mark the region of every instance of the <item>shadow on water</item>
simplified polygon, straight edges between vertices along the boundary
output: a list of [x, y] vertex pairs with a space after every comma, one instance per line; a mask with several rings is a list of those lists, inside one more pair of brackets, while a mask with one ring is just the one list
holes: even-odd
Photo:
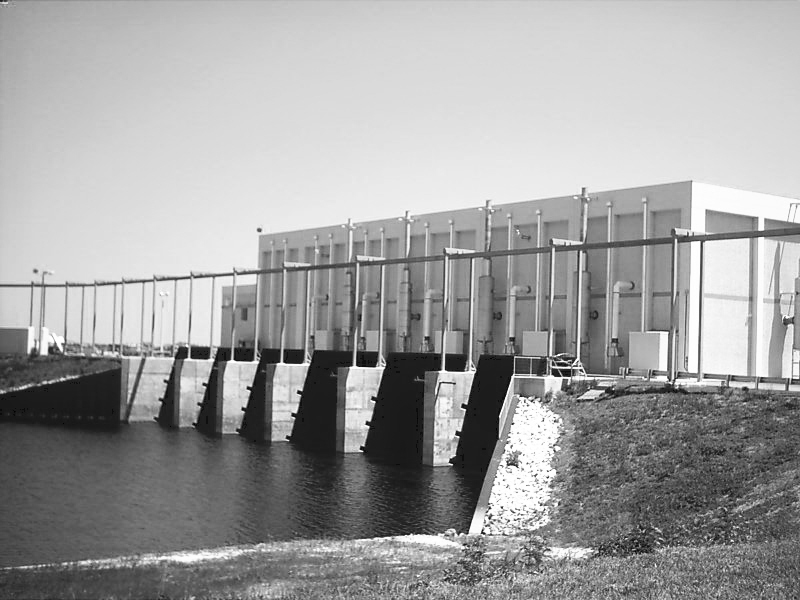
[[238, 436], [207, 437], [190, 430], [167, 430], [145, 423], [114, 429], [83, 430], [0, 422], [0, 454], [15, 459], [0, 461], [0, 566], [4, 566], [141, 553], [302, 538], [354, 538], [467, 529], [480, 489], [480, 477], [449, 468], [401, 467], [377, 463], [360, 454], [341, 456], [306, 452], [288, 444], [252, 444]]

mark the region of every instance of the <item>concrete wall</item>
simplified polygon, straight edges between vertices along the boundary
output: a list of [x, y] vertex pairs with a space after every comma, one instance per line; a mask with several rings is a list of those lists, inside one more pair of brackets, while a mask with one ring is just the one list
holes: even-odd
[[164, 396], [173, 361], [173, 358], [133, 357], [124, 357], [121, 362], [120, 401], [120, 421], [125, 423], [152, 421], [157, 417], [160, 409], [160, 399]]
[[224, 371], [222, 383], [222, 416], [221, 433], [226, 434], [238, 433], [236, 429], [240, 426], [249, 395], [248, 387], [252, 385], [258, 364], [254, 362], [232, 362], [228, 361]]
[[337, 369], [336, 448], [336, 452], [343, 453], [358, 453], [366, 442], [366, 438], [369, 430], [367, 423], [372, 416], [375, 404], [373, 398], [377, 395], [384, 369], [376, 367], [346, 367]]
[[471, 387], [475, 372], [438, 372], [425, 373], [422, 464], [432, 466], [449, 466], [451, 458], [455, 457], [458, 444], [457, 432], [462, 428], [465, 412], [463, 407], [468, 401]]
[[[792, 329], [782, 325], [782, 316], [792, 312], [791, 305], [800, 256], [800, 238], [785, 237], [726, 241], [706, 243], [705, 305], [703, 319], [703, 371], [750, 375], [787, 377], [791, 375], [791, 345]], [[759, 230], [798, 225], [794, 199], [698, 183], [692, 183], [691, 228], [700, 231], [716, 232], [746, 230]], [[688, 322], [688, 336], [681, 333], [679, 343], [681, 355], [679, 366], [691, 370], [697, 369], [697, 345], [699, 296], [696, 292], [699, 282], [699, 243], [693, 243], [690, 252], [691, 268], [681, 280], [682, 303], [681, 324]]]
[[21, 327], [17, 328], [0, 328], [0, 355], [27, 356], [32, 352], [35, 347], [35, 332], [34, 327]]
[[181, 368], [180, 387], [180, 393], [177, 399], [180, 405], [179, 410], [179, 428], [191, 427], [199, 412], [199, 405], [202, 401], [205, 393], [205, 385], [208, 381], [213, 364], [212, 360], [185, 359]]
[[266, 383], [267, 388], [265, 394], [267, 405], [265, 412], [265, 441], [272, 442], [283, 442], [291, 434], [294, 424], [294, 420], [291, 415], [297, 411], [300, 401], [298, 390], [302, 391], [309, 365], [305, 364], [272, 364], [267, 366]]

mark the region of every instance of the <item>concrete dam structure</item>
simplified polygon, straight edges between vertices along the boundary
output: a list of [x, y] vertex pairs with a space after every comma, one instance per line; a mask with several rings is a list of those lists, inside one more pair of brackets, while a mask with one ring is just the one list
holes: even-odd
[[165, 428], [194, 428], [207, 435], [237, 434], [255, 442], [290, 442], [306, 450], [330, 453], [362, 452], [378, 460], [395, 464], [454, 465], [469, 469], [484, 470], [498, 440], [502, 407], [516, 392], [541, 394], [561, 388], [561, 377], [514, 376], [512, 356], [481, 356], [476, 371], [465, 371], [465, 355], [447, 355], [445, 371], [439, 371], [439, 355], [391, 352], [384, 367], [374, 367], [376, 353], [358, 353], [356, 366], [351, 366], [351, 352], [316, 350], [310, 363], [302, 363], [301, 351], [284, 352], [285, 363], [269, 362], [277, 357], [274, 350], [264, 351], [259, 362], [230, 361], [230, 349], [219, 349], [213, 359], [193, 359], [183, 350], [174, 358], [124, 357], [119, 380], [119, 414], [122, 422], [156, 421]]

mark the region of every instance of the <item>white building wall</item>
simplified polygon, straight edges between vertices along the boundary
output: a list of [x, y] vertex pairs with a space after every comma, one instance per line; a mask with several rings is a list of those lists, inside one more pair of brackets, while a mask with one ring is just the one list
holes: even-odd
[[[727, 242], [735, 250], [728, 252], [707, 245], [708, 264], [718, 273], [737, 272], [735, 283], [708, 273], [706, 323], [716, 336], [705, 336], [706, 370], [783, 372], [787, 339], [775, 325], [775, 304], [786, 290], [769, 289], [769, 275], [763, 266], [780, 242], [765, 240], [761, 242]], [[590, 192], [588, 241], [606, 241], [608, 204], [612, 211], [614, 240], [642, 238], [644, 198], [648, 214], [648, 237], [668, 237], [675, 226], [695, 230], [757, 227], [765, 222], [785, 221], [792, 200], [689, 182], [684, 182], [601, 192]], [[612, 281], [634, 281], [634, 290], [623, 294], [620, 307], [620, 342], [625, 356], [620, 359], [606, 359], [606, 250], [592, 251], [587, 258], [591, 278], [589, 340], [581, 349], [590, 372], [615, 371], [628, 364], [627, 332], [641, 330], [643, 293], [647, 309], [645, 329], [667, 331], [670, 324], [670, 245], [650, 247], [648, 254], [647, 281], [642, 282], [642, 248], [615, 249], [612, 253]], [[537, 211], [541, 211], [543, 246], [552, 237], [578, 239], [580, 231], [580, 202], [570, 196], [495, 205], [492, 228], [492, 250], [508, 247], [508, 214], [511, 218], [513, 248], [537, 247]], [[347, 230], [337, 223], [329, 227], [261, 235], [259, 245], [259, 268], [280, 267], [284, 258], [322, 264], [347, 262]], [[429, 229], [429, 254], [441, 255], [443, 247], [450, 245], [450, 220], [455, 226], [455, 246], [483, 250], [485, 213], [476, 207], [416, 216], [411, 229], [411, 256], [424, 256], [426, 222]], [[532, 292], [518, 297], [515, 336], [519, 348], [524, 331], [548, 329], [547, 300], [549, 257], [546, 252], [540, 257], [541, 277], [535, 282], [536, 256], [514, 257], [512, 283], [531, 286]], [[680, 245], [678, 369], [696, 369], [697, 297], [698, 244]], [[575, 352], [574, 314], [576, 253], [557, 253], [554, 314], [554, 329], [566, 332], [566, 345], [555, 350]], [[317, 272], [315, 290], [321, 299], [317, 308], [317, 330], [341, 330], [347, 323], [346, 273], [340, 268], [333, 273], [330, 293], [328, 271]], [[354, 232], [354, 254], [380, 254], [380, 228], [384, 228], [387, 258], [399, 258], [404, 252], [404, 225], [399, 212], [390, 218], [362, 223]], [[492, 321], [493, 353], [503, 352], [507, 325], [507, 258], [493, 259], [491, 270], [495, 280], [492, 313], [502, 313], [502, 318]], [[280, 318], [280, 274], [262, 276], [264, 307], [261, 337], [267, 347], [277, 347]], [[287, 347], [302, 347], [303, 302], [304, 276], [295, 274], [288, 285], [287, 320]], [[468, 330], [468, 262], [453, 261], [455, 297], [453, 330]], [[396, 330], [400, 265], [385, 268], [386, 330]], [[413, 290], [412, 314], [422, 315], [425, 281], [423, 264], [410, 265]], [[780, 287], [794, 286], [785, 261], [795, 256], [796, 245], [781, 244], [788, 257], [780, 261]], [[429, 264], [429, 288], [441, 289], [441, 262]], [[422, 341], [422, 320], [412, 320], [411, 350], [418, 350]], [[360, 292], [378, 290], [378, 267], [371, 268]], [[378, 303], [373, 301], [367, 309], [368, 329], [377, 329]], [[434, 304], [433, 329], [440, 329], [441, 302]], [[730, 345], [720, 333], [724, 323], [729, 338], [735, 335], [738, 343]], [[539, 323], [534, 322], [535, 302], [540, 302]], [[481, 274], [483, 260], [476, 265], [476, 277]], [[314, 253], [315, 235], [320, 250]], [[364, 230], [369, 244], [364, 248]]]
[[[256, 288], [255, 284], [245, 284], [240, 286], [237, 282], [235, 316], [235, 327], [236, 331], [235, 342], [235, 347], [254, 347], [255, 331]], [[221, 333], [219, 344], [223, 347], [229, 347], [231, 342], [232, 316], [232, 286], [222, 286], [222, 300], [220, 329]]]

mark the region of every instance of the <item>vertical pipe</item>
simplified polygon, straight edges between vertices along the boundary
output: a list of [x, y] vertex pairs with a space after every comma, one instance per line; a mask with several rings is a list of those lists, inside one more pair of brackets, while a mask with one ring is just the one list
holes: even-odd
[[673, 231], [671, 262], [671, 278], [670, 301], [670, 321], [669, 340], [668, 363], [668, 377], [669, 381], [674, 381], [676, 376], [677, 366], [677, 329], [679, 293], [678, 290], [678, 240]]
[[81, 285], [81, 304], [80, 327], [80, 339], [79, 341], [81, 354], [83, 352], [84, 340], [84, 327], [85, 305], [85, 293], [86, 285]]
[[282, 302], [281, 300], [280, 317], [280, 352], [279, 363], [284, 365], [285, 343], [285, 328], [286, 316], [285, 309], [287, 294], [287, 288], [286, 284], [287, 276], [287, 269], [284, 263], [282, 270], [281, 282], [282, 284], [281, 294]]
[[[364, 235], [363, 240], [364, 255], [370, 255], [369, 248], [369, 244], [368, 231], [365, 226], [363, 229]], [[370, 274], [370, 270], [366, 269], [363, 274], [363, 286], [365, 293], [369, 292]], [[362, 311], [366, 310], [362, 306]]]
[[700, 382], [703, 378], [703, 324], [704, 302], [704, 282], [705, 260], [705, 241], [701, 240], [699, 243], [699, 274], [698, 293], [699, 297], [698, 304], [698, 323], [697, 346], [697, 381]]
[[[157, 279], [154, 274], [152, 285], [152, 306], [151, 333], [151, 337], [150, 356], [154, 356], [154, 350], [155, 346], [154, 339], [155, 332], [156, 314], [156, 287]], [[94, 339], [93, 342], [94, 345]]]
[[116, 281], [113, 285], [112, 306], [112, 345], [111, 349], [114, 353], [116, 346], [116, 321], [117, 299], [117, 285]]
[[215, 315], [215, 298], [216, 276], [211, 276], [211, 301], [209, 339], [209, 343], [210, 355], [214, 356], [213, 355], [213, 338]]
[[172, 323], [171, 346], [171, 352], [174, 357], [174, 353], [175, 354], [176, 336], [177, 312], [178, 304], [178, 280], [175, 278], [173, 288], [173, 306]]
[[[608, 373], [610, 369], [610, 352], [611, 334], [612, 306], [613, 254], [612, 249], [608, 247], [607, 251], [605, 304], [605, 341], [604, 364], [605, 372]], [[612, 202], [607, 202], [607, 242], [613, 242], [613, 206]]]
[[411, 337], [411, 325], [410, 321], [411, 311], [411, 301], [413, 291], [411, 281], [409, 260], [411, 248], [411, 224], [415, 221], [406, 210], [404, 216], [398, 219], [404, 223], [404, 257], [406, 261], [402, 266], [398, 266], [398, 272], [396, 334], [396, 347], [398, 351], [404, 352], [409, 350]]
[[448, 321], [449, 305], [450, 300], [448, 291], [450, 278], [449, 273], [450, 262], [448, 254], [446, 250], [443, 255], [442, 296], [443, 299], [441, 325], [441, 356], [440, 371], [445, 371], [446, 361], [447, 331], [449, 325]]
[[[64, 319], [64, 354], [66, 354], [66, 350], [68, 341], [68, 303], [69, 287], [69, 283], [65, 281]], [[112, 342], [112, 351], [113, 349], [113, 340]], [[112, 330], [113, 332], [113, 325]]]
[[[384, 352], [384, 336], [385, 300], [384, 288], [385, 274], [385, 264], [380, 264], [379, 289], [379, 308], [378, 331], [378, 348], [377, 367], [385, 367]], [[384, 254], [384, 240], [382, 231], [381, 252], [382, 257]]]
[[554, 355], [554, 312], [555, 290], [555, 270], [556, 256], [555, 247], [551, 242], [550, 253], [549, 284], [548, 313], [548, 334], [547, 341], [548, 367], [547, 371], [549, 376], [551, 374], [550, 369], [550, 362], [549, 358]]
[[93, 308], [92, 331], [92, 353], [96, 353], [96, 335], [97, 313], [97, 281], [95, 280], [93, 284]]
[[[484, 250], [485, 252], [491, 251], [492, 227], [492, 214], [498, 209], [492, 208], [492, 200], [486, 200], [485, 205], [482, 209], [485, 213]], [[483, 275], [491, 275], [491, 271], [492, 265], [491, 258], [486, 258], [483, 263]]]
[[254, 342], [253, 362], [258, 362], [259, 358], [260, 342], [260, 328], [262, 304], [261, 298], [262, 294], [262, 273], [258, 272], [256, 276], [255, 307]]
[[581, 362], [582, 339], [583, 313], [583, 281], [584, 259], [584, 252], [581, 250], [577, 250], [577, 287], [576, 294], [577, 306], [575, 322], [576, 332], [575, 331], [576, 349], [575, 355], [577, 363]]
[[471, 371], [475, 370], [475, 364], [473, 360], [474, 344], [474, 314], [475, 296], [474, 292], [475, 274], [475, 258], [469, 258], [469, 298], [468, 303], [469, 307], [468, 312], [468, 356], [465, 367], [465, 371]]
[[231, 353], [230, 360], [235, 363], [236, 331], [236, 319], [237, 297], [237, 271], [234, 266], [232, 274], [232, 285], [231, 308], [231, 322], [230, 343]]
[[120, 357], [124, 356], [124, 340], [123, 336], [124, 330], [124, 315], [125, 293], [125, 281], [123, 277], [121, 280], [121, 287], [120, 310], [120, 349], [119, 351]]
[[[641, 316], [640, 329], [643, 333], [648, 330], [649, 311], [648, 308], [648, 296], [649, 288], [647, 280], [648, 270], [648, 260], [649, 246], [642, 246], [642, 259], [641, 274], [642, 280], [641, 303]], [[642, 235], [643, 240], [648, 238], [648, 201], [646, 197], [642, 197], [642, 222], [643, 224]]]
[[[328, 268], [328, 289], [327, 320], [326, 324], [328, 336], [333, 336], [334, 326], [334, 268]], [[328, 264], [331, 265], [334, 263], [334, 252], [335, 246], [334, 244], [333, 233], [329, 233], [329, 259]], [[328, 342], [328, 350], [333, 349], [333, 340], [329, 339]]]
[[[318, 270], [312, 270], [311, 299], [311, 311], [308, 335], [311, 340], [315, 340], [318, 320]], [[319, 235], [314, 234], [314, 248], [313, 265], [318, 267], [319, 261], [320, 250], [319, 241]], [[313, 352], [315, 344], [311, 344], [311, 351]]]
[[[424, 256], [428, 256], [430, 253], [430, 222], [424, 222]], [[424, 265], [423, 279], [424, 281], [424, 292], [427, 292], [430, 288], [430, 263], [425, 260]]]
[[[454, 299], [454, 278], [452, 272], [453, 267], [451, 264], [451, 272], [449, 281], [448, 294], [450, 298], [450, 302], [448, 308], [448, 318], [449, 326], [453, 328], [454, 314], [457, 302], [457, 298]], [[455, 227], [453, 218], [448, 220], [449, 228], [449, 247], [455, 247]]]
[[357, 341], [358, 329], [358, 312], [360, 297], [360, 263], [356, 259], [355, 265], [354, 298], [350, 328], [350, 333], [353, 344], [352, 353], [352, 366], [357, 367], [357, 357], [358, 345]]
[[35, 283], [32, 279], [30, 287], [30, 308], [29, 323], [29, 327], [33, 327], [34, 300], [34, 289]]
[[[542, 288], [540, 280], [541, 274], [541, 253], [537, 253], [535, 259], [535, 280], [536, 292], [534, 310], [534, 331], [540, 331], [541, 327], [540, 308], [541, 310], [541, 294]], [[536, 209], [537, 225], [537, 247], [541, 247], [543, 239], [542, 222], [542, 210]]]
[[44, 271], [42, 271], [40, 293], [40, 304], [38, 338], [39, 338], [38, 353], [41, 357], [43, 353], [43, 346], [44, 342], [43, 337], [44, 320], [46, 299], [46, 288], [44, 283], [45, 275]]
[[114, 352], [117, 346], [117, 283], [114, 281], [114, 292], [111, 298], [111, 351]]
[[190, 271], [189, 286], [188, 312], [187, 333], [187, 358], [191, 358], [191, 340], [192, 328], [193, 306], [194, 273]]
[[[511, 291], [513, 284], [513, 269], [514, 265], [512, 256], [508, 254], [507, 259], [506, 303], [506, 320], [507, 324], [506, 345], [510, 344], [510, 339], [515, 337], [515, 332], [510, 328], [513, 321], [511, 314], [512, 307], [511, 296]], [[513, 214], [507, 213], [507, 250], [513, 249]], [[511, 353], [514, 354], [513, 347]]]
[[[274, 326], [275, 290], [275, 280], [276, 274], [272, 271], [269, 276], [269, 290], [268, 299], [269, 307], [267, 315], [267, 327], [268, 333], [267, 342], [268, 346], [274, 348], [275, 343], [274, 336]], [[270, 271], [274, 270], [276, 265], [275, 244], [274, 238], [270, 242]]]
[[146, 282], [142, 281], [141, 295], [140, 318], [140, 330], [139, 351], [140, 355], [144, 355], [144, 331], [145, 309], [145, 283]]
[[311, 310], [314, 303], [313, 301], [314, 291], [312, 288], [312, 272], [316, 272], [308, 269], [306, 272], [305, 299], [304, 323], [303, 327], [304, 335], [304, 340], [303, 344], [304, 352], [303, 364], [308, 364], [311, 358], [310, 347], [310, 336]]
[[[385, 367], [384, 350], [385, 328], [385, 265], [381, 262], [379, 273], [379, 307], [378, 330], [378, 348], [377, 367]], [[386, 236], [385, 227], [380, 227], [380, 256], [385, 258], [386, 254]]]

